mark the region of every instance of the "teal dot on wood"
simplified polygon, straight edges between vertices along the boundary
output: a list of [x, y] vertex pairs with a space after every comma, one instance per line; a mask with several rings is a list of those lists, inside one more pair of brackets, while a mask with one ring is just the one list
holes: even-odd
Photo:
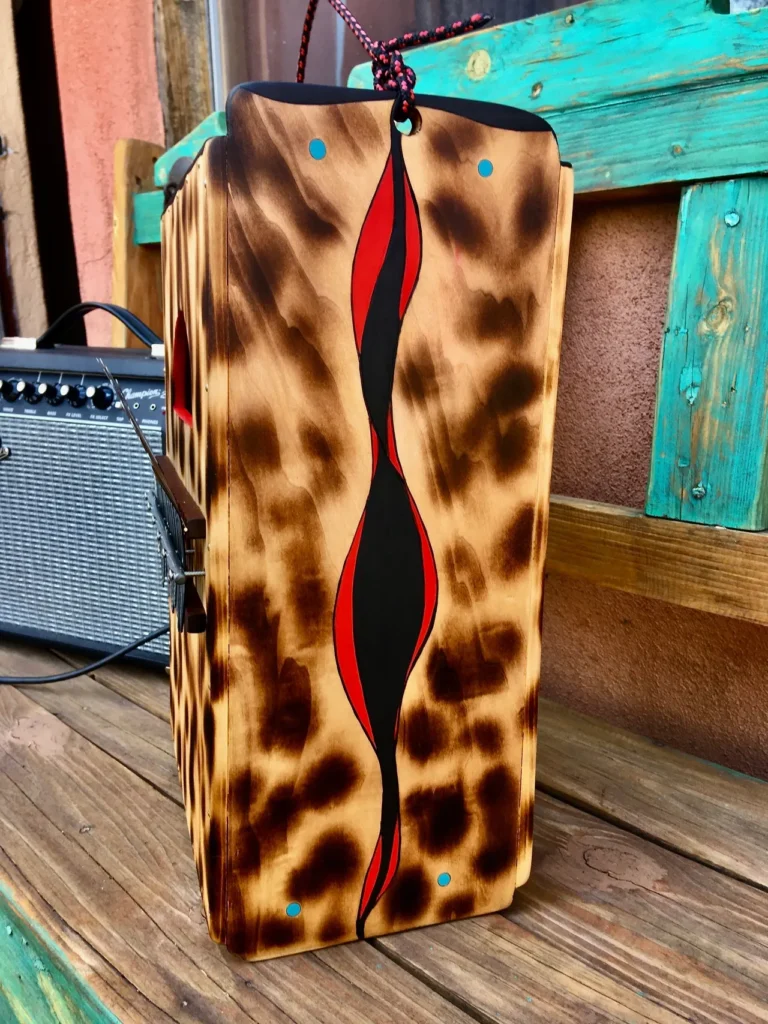
[[292, 902], [287, 905], [286, 909], [286, 913], [289, 917], [294, 918], [298, 917], [301, 912], [301, 905], [297, 902]]
[[487, 178], [492, 175], [494, 168], [492, 162], [488, 159], [481, 159], [478, 164], [478, 172], [482, 178]]
[[443, 872], [438, 876], [437, 881], [439, 886], [444, 887], [448, 886], [451, 881], [451, 875], [447, 872]]
[[317, 138], [310, 140], [309, 147], [309, 152], [313, 159], [317, 160], [321, 160], [327, 155], [327, 149], [326, 145], [322, 139]]

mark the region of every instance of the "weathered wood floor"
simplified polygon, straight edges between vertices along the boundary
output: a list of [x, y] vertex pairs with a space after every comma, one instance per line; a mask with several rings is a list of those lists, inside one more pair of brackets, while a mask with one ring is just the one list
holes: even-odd
[[[295, 1024], [470, 1024], [480, 1022], [591, 1024], [598, 1022], [744, 1024], [768, 1020], [768, 784], [710, 765], [546, 703], [542, 706], [534, 873], [509, 912], [262, 964], [245, 964], [209, 941], [202, 917], [172, 751], [165, 675], [126, 667], [47, 687], [0, 687], [0, 1023], [38, 1024], [106, 1021]], [[63, 669], [63, 659], [55, 654], [4, 643], [0, 648], [0, 674], [42, 674]]]

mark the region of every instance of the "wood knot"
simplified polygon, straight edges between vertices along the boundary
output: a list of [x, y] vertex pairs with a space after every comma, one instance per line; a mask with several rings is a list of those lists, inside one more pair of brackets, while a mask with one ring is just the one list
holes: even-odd
[[726, 332], [732, 323], [734, 312], [734, 301], [729, 297], [725, 297], [719, 301], [709, 309], [703, 318], [700, 325], [703, 333], [722, 335]]
[[469, 78], [474, 81], [480, 80], [486, 76], [490, 70], [492, 61], [489, 52], [484, 49], [475, 50], [470, 56], [466, 68], [466, 73]]

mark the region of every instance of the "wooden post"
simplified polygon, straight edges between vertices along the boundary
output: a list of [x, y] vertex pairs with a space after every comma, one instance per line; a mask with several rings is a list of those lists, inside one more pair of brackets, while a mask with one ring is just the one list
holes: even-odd
[[[147, 323], [154, 330], [162, 336], [162, 288], [160, 250], [159, 245], [140, 245], [136, 243], [134, 225], [134, 197], [137, 192], [152, 186], [155, 160], [163, 151], [161, 146], [140, 140], [124, 139], [116, 143], [114, 154], [114, 199], [112, 301], [127, 308]], [[142, 344], [116, 319], [112, 329], [112, 345], [122, 347], [134, 347]]]
[[768, 503], [765, 492], [768, 484], [768, 425], [765, 414], [766, 377], [768, 370], [768, 270], [764, 254], [768, 237], [768, 179], [761, 176], [697, 184], [683, 190], [657, 394], [656, 419], [646, 513], [650, 515], [750, 530], [768, 528]]
[[213, 110], [206, 0], [155, 0], [155, 27], [158, 70], [167, 146], [171, 146], [188, 133]]

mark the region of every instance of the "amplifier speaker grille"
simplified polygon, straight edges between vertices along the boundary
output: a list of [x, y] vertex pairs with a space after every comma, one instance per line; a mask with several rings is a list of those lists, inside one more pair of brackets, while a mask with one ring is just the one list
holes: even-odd
[[[88, 647], [94, 642], [111, 646], [122, 646], [168, 621], [167, 592], [162, 582], [154, 528], [145, 504], [145, 494], [154, 487], [150, 463], [129, 423], [101, 423], [0, 413], [0, 437], [12, 456], [0, 464], [0, 565], [5, 570], [0, 590], [0, 622], [5, 627], [61, 634]], [[162, 428], [144, 424], [144, 431], [154, 451], [162, 452]], [[168, 637], [162, 637], [142, 650], [161, 656], [168, 655]]]

